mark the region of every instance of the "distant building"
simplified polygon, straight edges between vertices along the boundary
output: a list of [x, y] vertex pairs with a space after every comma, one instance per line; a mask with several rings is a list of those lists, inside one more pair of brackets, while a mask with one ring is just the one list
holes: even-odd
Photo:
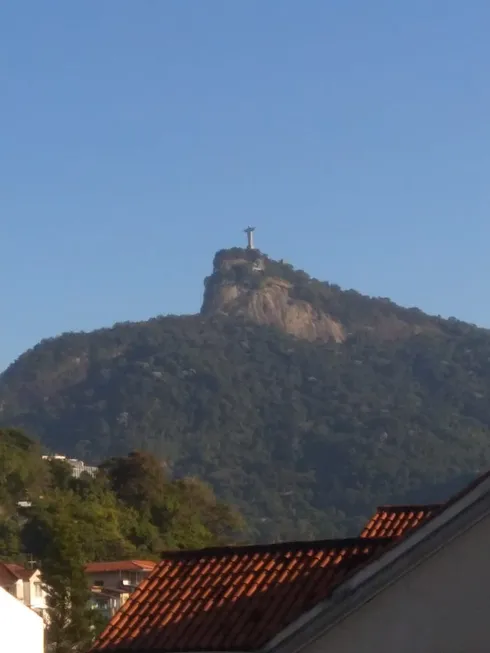
[[86, 473], [94, 477], [97, 471], [97, 467], [85, 465], [85, 462], [75, 459], [67, 459], [68, 464], [72, 467], [72, 473], [75, 478], [79, 478], [82, 473]]
[[104, 588], [97, 586], [91, 586], [91, 593], [90, 604], [93, 609], [95, 609], [107, 620], [113, 617], [116, 612], [122, 607], [130, 595], [129, 588], [114, 589], [108, 588]]
[[29, 570], [22, 566], [12, 563], [0, 562], [0, 587], [6, 591], [29, 608], [33, 610], [37, 613], [45, 620], [47, 607], [46, 596], [47, 596], [43, 586], [40, 570]]
[[65, 462], [70, 465], [72, 469], [72, 474], [74, 478], [79, 478], [83, 472], [89, 474], [94, 477], [98, 468], [94, 466], [90, 466], [86, 465], [83, 461], [76, 459], [72, 458], [68, 458], [62, 455], [58, 454], [52, 455], [44, 455], [41, 457], [45, 460], [60, 460]]
[[91, 606], [100, 611], [102, 615], [108, 619], [112, 617], [123, 605], [142, 580], [146, 578], [155, 566], [155, 562], [142, 560], [128, 560], [126, 561], [104, 562], [89, 563], [85, 568], [85, 572], [91, 591]]
[[43, 653], [44, 649], [44, 626], [43, 619], [35, 612], [14, 597], [7, 591], [0, 587], [0, 621], [1, 625], [0, 634], [0, 651], [7, 653]]
[[125, 561], [103, 562], [96, 562], [90, 563], [85, 566], [85, 573], [90, 586], [94, 586], [106, 589], [117, 589], [126, 588], [131, 591], [152, 571], [156, 563], [144, 560], [127, 560]]

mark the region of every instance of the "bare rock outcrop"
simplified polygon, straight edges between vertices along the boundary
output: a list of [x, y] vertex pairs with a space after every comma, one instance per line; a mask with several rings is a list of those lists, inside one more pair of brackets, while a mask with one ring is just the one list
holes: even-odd
[[229, 315], [243, 316], [259, 324], [274, 326], [301, 339], [343, 342], [346, 336], [343, 326], [329, 315], [316, 309], [306, 301], [291, 298], [290, 294], [291, 284], [283, 279], [271, 277], [261, 279], [257, 287], [234, 282], [220, 280], [213, 275], [207, 282], [201, 313], [207, 315], [221, 313]]

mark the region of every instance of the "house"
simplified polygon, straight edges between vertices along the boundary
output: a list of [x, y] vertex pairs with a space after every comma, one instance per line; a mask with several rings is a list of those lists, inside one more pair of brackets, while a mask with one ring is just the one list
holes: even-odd
[[154, 568], [156, 563], [151, 561], [143, 560], [124, 560], [126, 561], [102, 562], [93, 562], [86, 565], [85, 572], [89, 585], [97, 588], [112, 589], [117, 590], [124, 589], [130, 593], [142, 582]]
[[90, 605], [92, 609], [96, 609], [103, 616], [104, 620], [108, 620], [113, 617], [116, 612], [122, 607], [130, 595], [129, 589], [113, 589], [107, 588], [105, 589], [99, 586], [91, 586], [91, 592]]
[[47, 610], [46, 597], [46, 593], [43, 586], [40, 570], [29, 570], [19, 564], [0, 562], [0, 587], [5, 590], [17, 599], [36, 612], [45, 619]]
[[71, 473], [74, 478], [79, 478], [84, 472], [94, 477], [98, 471], [98, 467], [86, 465], [83, 461], [78, 459], [68, 458], [66, 456], [58, 454], [52, 455], [43, 455], [42, 458], [44, 460], [58, 460], [66, 462], [71, 468]]
[[94, 562], [86, 565], [85, 572], [90, 588], [90, 607], [97, 610], [108, 621], [123, 605], [142, 580], [146, 578], [156, 565], [154, 562], [142, 560], [128, 560], [112, 562]]
[[0, 612], [1, 634], [1, 650], [6, 652], [19, 653], [43, 653], [44, 649], [44, 625], [42, 617], [15, 598], [8, 592], [4, 589], [0, 587]]
[[167, 553], [112, 619], [92, 648], [92, 653], [170, 653], [178, 651], [259, 651], [265, 653], [450, 653], [483, 653], [490, 650], [490, 620], [487, 613], [490, 600], [490, 472], [480, 477], [464, 490], [444, 504], [425, 506], [381, 506], [356, 538]]

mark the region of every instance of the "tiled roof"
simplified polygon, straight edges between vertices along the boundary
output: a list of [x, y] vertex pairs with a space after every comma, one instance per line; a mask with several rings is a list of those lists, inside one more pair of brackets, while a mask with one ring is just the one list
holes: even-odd
[[429, 505], [384, 506], [378, 507], [374, 515], [365, 526], [361, 534], [360, 538], [385, 537], [393, 537], [398, 538], [404, 535], [410, 530], [418, 526], [438, 513], [443, 506], [440, 504], [433, 504]]
[[18, 579], [9, 571], [7, 567], [4, 563], [0, 563], [0, 587], [8, 587], [14, 584]]
[[124, 606], [113, 618], [92, 649], [92, 653], [143, 653], [189, 651], [252, 651], [261, 647], [299, 617], [329, 596], [333, 590], [351, 574], [381, 554], [413, 529], [428, 521], [468, 493], [490, 476], [490, 472], [482, 475], [444, 504], [393, 506], [380, 506], [357, 539], [281, 544], [247, 547], [214, 549], [166, 554], [161, 562], [139, 586]]
[[461, 490], [449, 498], [447, 502], [436, 504], [408, 505], [387, 505], [378, 507], [375, 514], [368, 522], [361, 533], [361, 537], [399, 537], [429, 519], [433, 517], [455, 503], [465, 496], [490, 477], [490, 469], [475, 478]]
[[101, 635], [91, 652], [114, 651], [121, 652], [214, 651], [248, 651], [258, 649], [294, 620], [326, 598], [349, 573], [371, 559], [392, 542], [391, 539], [356, 539], [294, 543], [170, 553], [139, 586]]
[[103, 562], [96, 562], [88, 563], [85, 567], [85, 573], [93, 574], [123, 571], [150, 571], [155, 567], [156, 563], [152, 561], [142, 560], [127, 560], [125, 561]]
[[15, 575], [17, 579], [19, 579], [27, 581], [32, 577], [35, 572], [34, 570], [30, 570], [20, 565], [11, 563], [6, 563], [5, 565], [13, 575]]
[[28, 581], [35, 572], [31, 570], [28, 570], [22, 566], [17, 564], [0, 562], [0, 587], [7, 587], [13, 585], [18, 580]]

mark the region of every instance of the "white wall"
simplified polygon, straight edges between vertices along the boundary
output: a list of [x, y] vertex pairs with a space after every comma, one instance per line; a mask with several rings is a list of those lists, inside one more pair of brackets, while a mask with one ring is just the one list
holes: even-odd
[[303, 650], [302, 653], [487, 653], [490, 649], [490, 518], [487, 517], [441, 549], [335, 626], [320, 639]]
[[[39, 570], [37, 570], [31, 577], [29, 581], [25, 583], [24, 592], [24, 603], [30, 607], [39, 610], [46, 610], [47, 606], [46, 600], [47, 596], [42, 584], [42, 578]], [[36, 584], [39, 588], [41, 594], [37, 596], [36, 590]]]
[[19, 579], [15, 582], [14, 586], [14, 590], [11, 593], [18, 599], [22, 601], [24, 601], [24, 582], [20, 579]]
[[43, 653], [44, 645], [44, 626], [42, 618], [17, 599], [1, 588], [0, 589], [0, 651], [7, 653]]

